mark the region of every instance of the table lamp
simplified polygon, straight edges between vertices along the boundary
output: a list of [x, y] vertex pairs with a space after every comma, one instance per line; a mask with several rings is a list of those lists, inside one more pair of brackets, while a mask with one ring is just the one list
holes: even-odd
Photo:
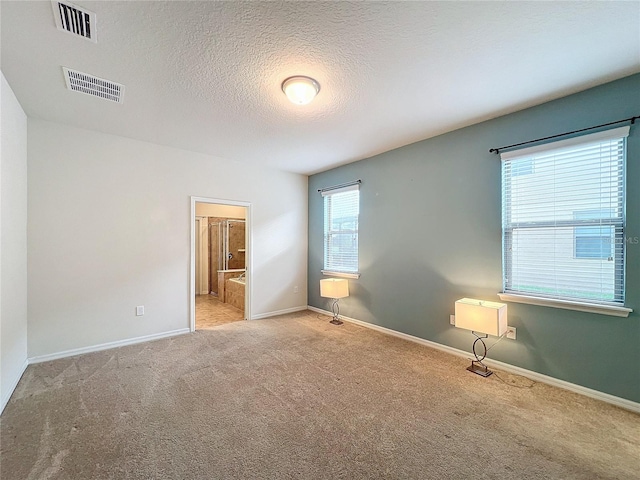
[[332, 278], [330, 279], [324, 279], [320, 281], [320, 293], [322, 297], [333, 299], [332, 307], [333, 317], [330, 323], [336, 325], [340, 325], [344, 323], [339, 318], [339, 307], [338, 303], [340, 298], [349, 297], [349, 288], [347, 279], [340, 279]]
[[[476, 360], [472, 360], [472, 364], [466, 369], [479, 375], [486, 377], [493, 373], [482, 362], [486, 356], [487, 352], [487, 348], [484, 339], [491, 335], [501, 337], [507, 333], [507, 305], [502, 303], [463, 298], [455, 302], [455, 326], [461, 328], [471, 330], [476, 337], [472, 349]], [[483, 350], [480, 356], [476, 350], [479, 341], [482, 346]], [[482, 336], [477, 333], [484, 334]]]

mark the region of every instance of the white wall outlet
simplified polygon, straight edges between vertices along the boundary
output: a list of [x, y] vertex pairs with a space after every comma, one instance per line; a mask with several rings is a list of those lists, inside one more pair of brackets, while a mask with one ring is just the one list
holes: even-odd
[[143, 316], [144, 314], [144, 306], [136, 306], [136, 316]]
[[299, 288], [298, 286], [294, 286], [293, 289], [293, 293], [299, 293]]
[[507, 332], [506, 336], [509, 340], [510, 339], [516, 340], [516, 328], [514, 327], [508, 326], [507, 328]]
[[451, 325], [455, 325], [455, 315], [450, 315], [450, 323]]

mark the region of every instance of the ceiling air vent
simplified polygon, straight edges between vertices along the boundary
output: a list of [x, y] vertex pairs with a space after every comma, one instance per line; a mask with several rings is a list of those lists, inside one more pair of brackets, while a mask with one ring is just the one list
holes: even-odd
[[86, 39], [95, 43], [97, 42], [96, 27], [96, 17], [95, 13], [89, 11], [72, 3], [52, 0], [52, 6], [56, 25], [58, 29]]
[[120, 84], [84, 73], [72, 70], [62, 66], [64, 72], [67, 88], [74, 91], [98, 97], [118, 103], [122, 103], [122, 97], [124, 93], [124, 86]]

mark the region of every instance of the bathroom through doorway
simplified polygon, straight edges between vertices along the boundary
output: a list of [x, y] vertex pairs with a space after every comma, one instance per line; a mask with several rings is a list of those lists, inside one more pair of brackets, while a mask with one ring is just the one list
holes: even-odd
[[221, 325], [250, 318], [250, 217], [250, 203], [197, 197], [192, 197], [191, 202], [192, 251], [191, 260], [191, 330], [213, 329]]

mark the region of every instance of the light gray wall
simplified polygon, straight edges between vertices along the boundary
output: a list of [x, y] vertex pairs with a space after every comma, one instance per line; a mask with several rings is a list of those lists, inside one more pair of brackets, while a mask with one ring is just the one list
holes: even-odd
[[[29, 240], [28, 284], [29, 288], [29, 358], [183, 329], [189, 327], [190, 228], [190, 195], [252, 203], [252, 250], [253, 316], [306, 306], [307, 224], [307, 176], [253, 167], [201, 154], [65, 126], [30, 118], [28, 122]], [[136, 305], [145, 305], [145, 316], [135, 317]], [[295, 285], [299, 285], [300, 293], [292, 293]]]
[[[322, 200], [316, 189], [357, 179], [362, 179], [360, 215], [360, 280], [350, 280], [351, 296], [341, 300], [341, 314], [469, 352], [473, 338], [469, 332], [449, 326], [449, 315], [454, 313], [454, 301], [465, 296], [495, 301], [501, 288], [501, 168], [499, 156], [488, 153], [488, 149], [640, 115], [640, 75], [635, 75], [596, 88], [404, 147], [309, 177], [309, 305], [329, 309], [325, 300], [319, 296], [323, 249], [323, 223]], [[640, 340], [640, 244], [629, 243], [627, 253], [627, 305], [635, 310], [627, 319], [513, 303], [509, 303], [509, 324], [517, 328], [517, 341], [502, 340], [490, 353], [491, 358], [640, 403], [640, 374], [637, 367]], [[637, 121], [628, 138], [627, 197], [627, 237], [640, 238], [640, 125]]]
[[1, 414], [26, 366], [27, 356], [27, 118], [3, 74], [0, 89], [1, 104], [0, 137], [0, 330], [0, 412]]

